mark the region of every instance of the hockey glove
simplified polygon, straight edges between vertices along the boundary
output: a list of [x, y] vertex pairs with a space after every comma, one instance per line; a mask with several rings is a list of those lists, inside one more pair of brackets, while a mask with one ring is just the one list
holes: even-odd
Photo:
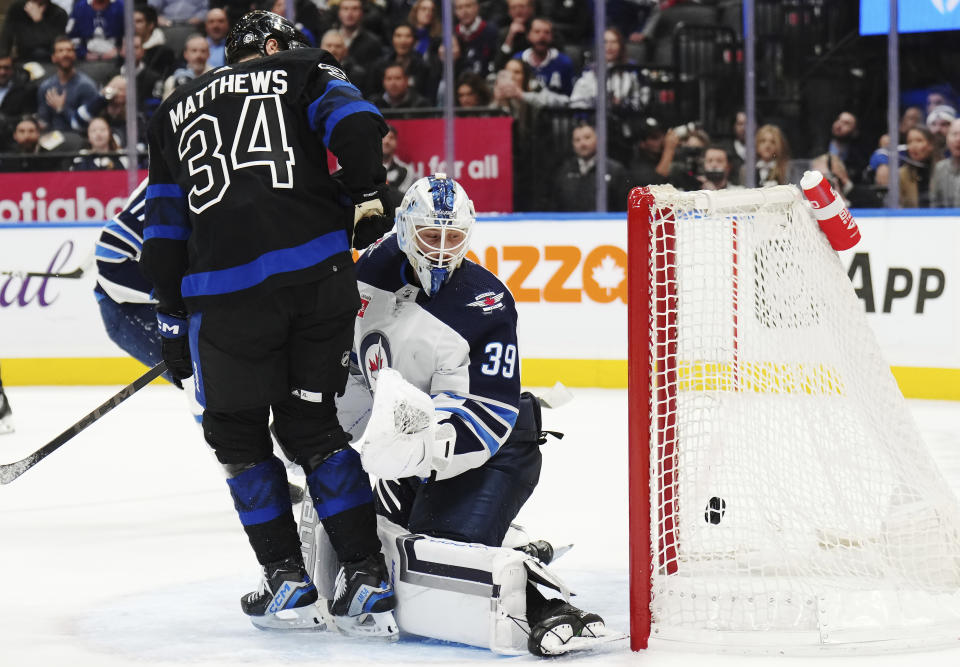
[[424, 478], [429, 477], [432, 471], [447, 463], [451, 455], [456, 437], [455, 429], [451, 424], [447, 423], [412, 434], [395, 434], [391, 437], [361, 442], [361, 460], [363, 468], [369, 473], [381, 478], [395, 480], [414, 476]]
[[360, 449], [362, 466], [369, 473], [385, 479], [400, 479], [413, 476], [428, 477], [432, 471], [446, 468], [453, 454], [456, 432], [450, 423], [437, 424], [438, 414], [430, 397], [406, 381], [399, 372], [385, 367], [377, 373], [374, 402], [366, 428], [361, 438]]
[[354, 216], [352, 246], [359, 250], [367, 247], [393, 228], [394, 222], [394, 211], [390, 203], [386, 185], [369, 192], [354, 196]]
[[162, 340], [161, 354], [163, 359], [167, 364], [169, 374], [178, 381], [190, 377], [193, 373], [192, 363], [188, 337], [188, 322], [186, 313], [168, 313], [157, 310], [158, 327]]

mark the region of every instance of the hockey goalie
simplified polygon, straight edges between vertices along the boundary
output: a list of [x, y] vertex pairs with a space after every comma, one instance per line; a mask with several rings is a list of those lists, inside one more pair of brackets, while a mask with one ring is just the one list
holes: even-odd
[[[475, 218], [474, 208], [460, 184], [442, 174], [419, 179], [407, 192], [399, 208], [395, 231], [368, 248], [357, 264], [362, 306], [356, 320], [354, 352], [360, 375], [354, 375], [337, 407], [345, 430], [351, 431], [365, 470], [374, 477], [380, 538], [398, 601], [396, 616], [400, 631], [492, 649], [505, 654], [558, 655], [622, 636], [607, 630], [601, 617], [570, 605], [568, 588], [547, 567], [555, 553], [550, 543], [533, 541], [511, 523], [537, 484], [541, 466], [540, 404], [530, 393], [521, 394], [515, 306], [509, 291], [492, 273], [465, 258]], [[321, 592], [335, 603], [338, 590], [333, 580], [337, 562], [325, 540], [316, 509], [308, 502], [303, 504], [300, 531], [305, 560]]]

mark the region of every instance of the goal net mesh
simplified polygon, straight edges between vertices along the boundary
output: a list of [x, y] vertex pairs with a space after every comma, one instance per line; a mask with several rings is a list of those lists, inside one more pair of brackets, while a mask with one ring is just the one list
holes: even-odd
[[931, 458], [870, 328], [843, 267], [793, 186], [716, 194], [682, 193], [667, 187], [650, 188], [649, 331], [650, 378], [651, 637], [737, 644], [819, 645], [870, 642], [960, 631], [960, 524], [957, 501]]

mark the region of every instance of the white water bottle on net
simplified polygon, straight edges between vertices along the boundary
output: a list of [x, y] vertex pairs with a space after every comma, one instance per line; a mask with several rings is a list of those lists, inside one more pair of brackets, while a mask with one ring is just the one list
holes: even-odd
[[665, 186], [633, 190], [629, 209], [630, 283], [631, 636], [634, 649], [646, 647], [647, 637], [777, 652], [870, 647], [901, 647], [960, 638], [960, 505], [927, 451], [841, 263], [794, 186], [686, 194]]

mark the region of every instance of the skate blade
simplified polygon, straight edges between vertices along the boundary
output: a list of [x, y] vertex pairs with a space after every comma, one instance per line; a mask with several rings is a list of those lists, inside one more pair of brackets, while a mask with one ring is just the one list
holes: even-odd
[[258, 628], [264, 630], [309, 631], [324, 631], [332, 628], [333, 623], [332, 619], [319, 602], [302, 607], [293, 609], [283, 610], [275, 614], [266, 614], [262, 616], [250, 616], [251, 623]]
[[555, 656], [573, 652], [588, 651], [610, 642], [626, 639], [627, 635], [607, 628], [603, 625], [591, 624], [586, 628], [581, 636], [572, 636], [572, 631], [568, 625], [556, 627], [557, 632], [548, 633], [541, 641], [540, 646], [545, 654]]
[[398, 626], [392, 612], [386, 612], [361, 614], [355, 617], [339, 616], [333, 618], [333, 622], [341, 633], [348, 636], [384, 639], [388, 641], [396, 641], [399, 637]]

